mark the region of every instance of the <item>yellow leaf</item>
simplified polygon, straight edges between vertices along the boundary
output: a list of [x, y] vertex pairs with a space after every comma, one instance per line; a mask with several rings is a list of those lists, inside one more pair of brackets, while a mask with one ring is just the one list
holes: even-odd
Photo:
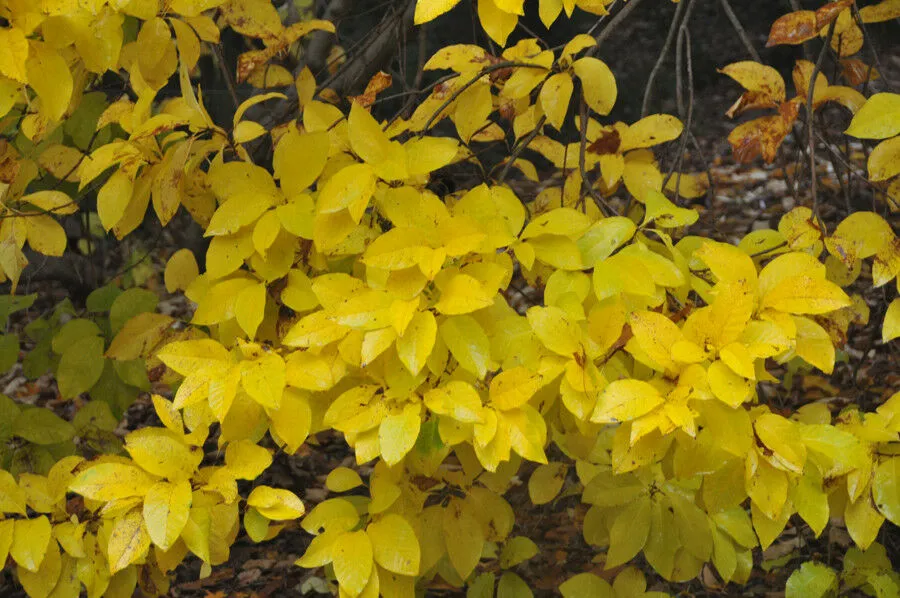
[[18, 580], [28, 596], [38, 598], [60, 593], [66, 590], [75, 596], [80, 589], [79, 579], [73, 579], [75, 575], [74, 560], [66, 557], [65, 561], [67, 565], [65, 573], [66, 579], [61, 580], [59, 576], [62, 572], [63, 562], [61, 558], [59, 547], [56, 542], [51, 542], [47, 547], [46, 553], [39, 568], [33, 572], [21, 566], [17, 571]]
[[766, 460], [760, 458], [757, 451], [753, 450], [748, 455], [745, 465], [745, 482], [747, 494], [751, 499], [753, 506], [757, 508], [770, 520], [778, 520], [786, 509], [786, 503], [788, 495], [788, 475], [785, 471], [776, 468]]
[[664, 402], [658, 390], [653, 386], [643, 381], [632, 379], [612, 381], [600, 394], [597, 404], [591, 417], [591, 421], [599, 423], [610, 423], [630, 421], [648, 413]]
[[330, 214], [347, 209], [354, 222], [358, 223], [362, 216], [375, 190], [376, 178], [373, 168], [367, 164], [353, 164], [342, 169], [328, 179], [318, 196], [317, 205], [318, 214]]
[[350, 329], [331, 320], [327, 313], [323, 311], [317, 311], [302, 318], [292, 327], [288, 331], [282, 339], [283, 344], [290, 347], [321, 347], [343, 338], [348, 333]]
[[286, 366], [282, 357], [275, 352], [265, 352], [252, 361], [242, 361], [241, 366], [241, 385], [254, 401], [265, 407], [278, 408], [286, 382]]
[[15, 478], [8, 472], [4, 470], [0, 470], [0, 512], [5, 513], [13, 513], [26, 515], [26, 496], [25, 492], [16, 482]]
[[477, 10], [480, 22], [484, 30], [492, 40], [502, 47], [506, 45], [507, 39], [514, 29], [518, 21], [517, 16], [504, 11], [498, 6], [495, 0], [483, 0], [477, 3]]
[[447, 137], [424, 137], [410, 140], [404, 143], [407, 159], [407, 169], [410, 177], [425, 175], [444, 167], [456, 159], [459, 147], [458, 140]]
[[711, 364], [708, 370], [708, 381], [711, 389], [718, 399], [733, 407], [738, 406], [751, 397], [754, 387], [753, 383], [738, 375], [720, 359]]
[[339, 536], [334, 542], [331, 549], [332, 563], [337, 580], [343, 592], [352, 597], [359, 596], [365, 588], [373, 571], [373, 548], [371, 540], [364, 530], [352, 532], [347, 532]]
[[346, 467], [338, 467], [331, 470], [328, 475], [325, 483], [327, 488], [333, 492], [345, 492], [354, 488], [361, 486], [363, 482], [358, 473], [355, 471]]
[[553, 75], [544, 82], [539, 95], [540, 105], [547, 117], [548, 123], [558, 130], [562, 127], [567, 113], [574, 86], [571, 77], [566, 73], [558, 73]]
[[459, 363], [462, 368], [482, 379], [491, 363], [490, 342], [483, 328], [475, 319], [467, 315], [447, 317], [439, 327], [441, 337], [452, 355]]
[[277, 410], [271, 410], [267, 411], [270, 421], [270, 430], [274, 430], [278, 439], [286, 445], [286, 450], [290, 455], [297, 451], [306, 439], [310, 431], [312, 422], [312, 414], [308, 394], [298, 389], [286, 388], [282, 396], [280, 404]]
[[422, 229], [396, 227], [379, 236], [367, 247], [362, 259], [366, 265], [387, 270], [400, 270], [422, 264], [433, 255], [434, 251], [430, 246], [431, 241]]
[[873, 212], [861, 211], [850, 215], [839, 224], [832, 235], [824, 241], [829, 252], [850, 267], [860, 260], [877, 254], [896, 238], [890, 225], [879, 215]]
[[565, 481], [567, 473], [567, 467], [561, 463], [549, 463], [551, 464], [541, 465], [534, 471], [529, 479], [528, 486], [529, 496], [533, 504], [538, 505], [546, 504], [555, 498], [561, 490]]
[[156, 480], [138, 467], [124, 463], [112, 462], [97, 464], [80, 473], [69, 486], [69, 490], [90, 499], [107, 502], [123, 498], [144, 496]]
[[14, 27], [4, 27], [0, 32], [0, 45], [4, 50], [0, 58], [0, 73], [20, 83], [27, 83], [26, 63], [29, 56], [29, 44], [25, 34], [22, 30]]
[[480, 396], [472, 385], [460, 380], [452, 380], [439, 387], [428, 390], [424, 396], [425, 405], [434, 413], [447, 416], [459, 422], [466, 423], [477, 423], [483, 421], [483, 404]]
[[773, 465], [785, 470], [800, 474], [806, 461], [806, 447], [801, 439], [795, 424], [790, 420], [773, 413], [765, 413], [754, 422], [754, 429], [757, 437], [772, 453], [769, 459], [774, 461]]
[[183, 248], [176, 251], [167, 261], [164, 273], [164, 281], [168, 292], [173, 293], [178, 290], [185, 290], [199, 274], [199, 268], [193, 252], [189, 249]]
[[97, 193], [97, 209], [99, 218], [105, 230], [109, 231], [121, 220], [132, 197], [133, 187], [130, 177], [122, 171], [115, 171]]
[[654, 189], [648, 189], [643, 197], [646, 208], [643, 225], [647, 225], [651, 222], [655, 222], [658, 226], [666, 228], [673, 228], [692, 225], [699, 218], [699, 214], [696, 210], [678, 207], [660, 192]]
[[420, 562], [420, 551], [418, 539], [413, 528], [407, 520], [399, 515], [390, 513], [385, 515], [369, 525], [366, 530], [372, 545], [374, 562], [383, 568], [396, 574], [412, 576], [418, 575]]
[[72, 95], [74, 85], [73, 78], [65, 59], [58, 53], [43, 43], [34, 43], [31, 47], [32, 51], [26, 63], [29, 85], [37, 94], [41, 101], [41, 113], [52, 121], [60, 120], [67, 111]]
[[28, 194], [23, 196], [20, 201], [29, 203], [37, 207], [46, 212], [50, 212], [53, 215], [67, 215], [72, 214], [78, 211], [78, 203], [65, 193], [60, 191], [45, 190]]
[[353, 101], [348, 118], [348, 133], [351, 149], [359, 158], [373, 166], [382, 162], [389, 158], [391, 142], [379, 124], [362, 104]]
[[533, 307], [529, 309], [526, 315], [531, 328], [544, 345], [553, 352], [565, 357], [571, 357], [581, 350], [582, 332], [579, 326], [570, 320], [564, 311], [556, 307]]
[[473, 277], [466, 274], [459, 273], [448, 277], [438, 277], [435, 282], [441, 293], [440, 298], [434, 306], [441, 314], [454, 315], [470, 313], [488, 307], [492, 305], [495, 293], [483, 287], [479, 281]]
[[353, 503], [343, 498], [335, 498], [325, 500], [314, 507], [304, 518], [301, 523], [302, 528], [312, 535], [339, 534], [353, 529], [359, 524], [360, 515]]
[[20, 519], [15, 521], [15, 526], [13, 535], [12, 544], [9, 549], [9, 553], [19, 566], [26, 570], [33, 571], [38, 570], [47, 553], [51, 537], [51, 526], [47, 517], [43, 515], [30, 519]]
[[628, 127], [621, 136], [619, 151], [623, 153], [632, 149], [651, 147], [677, 138], [683, 130], [683, 124], [674, 116], [661, 114], [655, 114], [643, 118]]
[[[299, 133], [295, 127], [291, 127], [287, 133], [279, 140], [274, 153], [273, 166], [275, 177], [280, 180], [280, 184], [282, 189], [288, 197], [294, 197], [307, 190], [316, 180], [322, 172], [328, 158], [330, 143], [328, 133], [324, 131], [309, 133]], [[298, 168], [297, 164], [303, 164], [303, 168]]]
[[254, 339], [258, 328], [263, 320], [266, 301], [266, 285], [261, 283], [248, 286], [240, 291], [235, 299], [234, 310], [234, 315], [238, 324], [245, 333], [249, 339]]
[[845, 134], [864, 139], [885, 139], [900, 134], [900, 94], [888, 93], [878, 93], [869, 97], [865, 104], [854, 116]]
[[892, 522], [900, 521], [900, 457], [889, 457], [879, 463], [875, 471], [872, 488], [874, 502], [879, 511]]
[[107, 557], [111, 575], [122, 570], [142, 557], [149, 549], [151, 540], [144, 523], [141, 510], [135, 509], [115, 521], [109, 540]]
[[203, 448], [188, 446], [182, 436], [167, 429], [149, 427], [133, 431], [127, 435], [125, 448], [137, 464], [150, 473], [175, 481], [190, 478], [203, 458]]
[[774, 106], [785, 100], [786, 94], [784, 81], [778, 71], [772, 67], [751, 61], [743, 61], [728, 65], [719, 71], [735, 80], [747, 90], [759, 95], [758, 101], [767, 102]]
[[272, 456], [269, 450], [259, 446], [249, 440], [245, 439], [229, 443], [225, 451], [225, 465], [236, 479], [254, 480], [262, 474], [272, 463]]
[[804, 275], [790, 277], [783, 280], [762, 297], [760, 303], [761, 308], [770, 307], [777, 310], [797, 314], [824, 314], [851, 305], [849, 297], [836, 285], [829, 281]]
[[32, 249], [44, 255], [58, 257], [62, 256], [67, 244], [65, 229], [52, 217], [44, 215], [36, 215], [36, 216], [24, 218], [28, 242]]
[[412, 375], [417, 375], [424, 366], [434, 347], [437, 334], [437, 325], [433, 314], [429, 311], [420, 311], [414, 315], [403, 334], [396, 340], [396, 348], [399, 359]]
[[265, 128], [257, 122], [251, 121], [240, 121], [234, 128], [232, 135], [234, 142], [239, 144], [251, 141], [266, 134], [267, 132]]
[[449, 11], [457, 5], [460, 0], [418, 0], [416, 4], [414, 16], [414, 25], [420, 25], [426, 23]]
[[900, 336], [900, 298], [895, 298], [890, 304], [886, 313], [883, 324], [883, 341], [888, 342]]
[[378, 435], [383, 459], [389, 466], [400, 462], [403, 458], [414, 446], [418, 437], [421, 421], [419, 404], [407, 403], [401, 412], [389, 415], [381, 422]]
[[617, 85], [613, 74], [606, 64], [598, 59], [591, 57], [585, 57], [575, 61], [572, 68], [581, 81], [584, 98], [589, 107], [595, 112], [603, 116], [608, 115], [615, 104], [617, 97]]
[[498, 419], [498, 436], [504, 435], [502, 428], [505, 427], [511, 449], [524, 458], [534, 462], [546, 464], [548, 462], [544, 449], [547, 439], [547, 429], [546, 422], [541, 414], [533, 407], [527, 404], [516, 409], [496, 412]]
[[595, 223], [576, 240], [577, 244], [582, 254], [582, 262], [589, 267], [609, 257], [617, 249], [629, 239], [633, 237], [636, 227], [633, 221], [624, 217], [611, 217], [599, 220]]
[[720, 282], [725, 281], [745, 282], [751, 288], [755, 287], [758, 278], [756, 266], [748, 255], [734, 246], [728, 244], [706, 241], [698, 250], [694, 252], [696, 256], [703, 260]]
[[844, 519], [849, 535], [861, 550], [866, 550], [875, 540], [885, 519], [884, 515], [878, 512], [872, 502], [871, 494], [867, 491], [855, 501], [846, 505]]
[[253, 489], [247, 499], [247, 505], [255, 508], [265, 517], [271, 520], [279, 521], [296, 519], [303, 516], [305, 508], [301, 500], [289, 490], [272, 488], [261, 484]]
[[452, 119], [455, 125], [460, 139], [468, 144], [473, 135], [486, 124], [488, 117], [493, 110], [493, 101], [490, 84], [480, 82], [471, 86], [460, 94], [456, 101]]
[[817, 225], [811, 209], [804, 206], [797, 206], [782, 217], [778, 225], [778, 230], [785, 238], [790, 248], [794, 250], [801, 250], [811, 246], [821, 238], [822, 234]]
[[220, 371], [224, 365], [230, 363], [230, 356], [228, 352], [222, 345], [215, 341], [206, 339], [191, 341], [179, 341], [168, 344], [157, 353], [157, 357], [171, 369], [185, 376], [192, 374]]
[[609, 533], [609, 542], [610, 546], [605, 564], [607, 570], [625, 563], [637, 555], [647, 542], [651, 526], [651, 501], [648, 496], [643, 495], [622, 509], [613, 523]]
[[183, 480], [175, 483], [161, 481], [155, 484], [149, 489], [144, 499], [143, 516], [147, 531], [153, 543], [163, 550], [167, 550], [176, 542], [188, 520], [192, 498], [191, 481]]
[[675, 370], [676, 366], [672, 357], [672, 351], [678, 341], [684, 341], [684, 336], [680, 329], [666, 316], [657, 312], [642, 311], [632, 313], [629, 321], [636, 342], [642, 351], [651, 361], [650, 366], [656, 365], [658, 370]]
[[827, 331], [811, 319], [800, 317], [794, 317], [797, 329], [797, 334], [795, 350], [797, 355], [826, 374], [832, 373], [835, 359], [835, 348]]
[[528, 402], [542, 385], [541, 375], [535, 374], [523, 367], [515, 367], [504, 371], [492, 378], [490, 385], [490, 400], [493, 407], [500, 410], [509, 410], [517, 408]]
[[881, 142], [877, 145], [869, 156], [868, 165], [869, 179], [872, 181], [883, 181], [893, 177], [900, 173], [900, 137], [895, 137]]
[[452, 498], [450, 502], [442, 512], [441, 521], [444, 539], [448, 556], [453, 567], [462, 579], [467, 579], [481, 558], [484, 545], [484, 532], [472, 508], [467, 501]]

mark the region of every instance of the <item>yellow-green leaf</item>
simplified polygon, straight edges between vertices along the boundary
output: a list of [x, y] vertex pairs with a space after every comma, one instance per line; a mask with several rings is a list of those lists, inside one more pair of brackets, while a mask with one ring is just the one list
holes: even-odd
[[341, 588], [348, 596], [355, 597], [360, 595], [365, 588], [373, 571], [373, 549], [371, 540], [364, 530], [353, 532], [346, 532], [335, 540], [331, 550], [332, 559], [335, 575]]
[[151, 540], [146, 528], [142, 514], [139, 509], [134, 509], [115, 521], [109, 540], [107, 555], [111, 574], [115, 574], [141, 558], [149, 549]]
[[51, 526], [47, 517], [42, 515], [36, 518], [16, 520], [13, 540], [10, 549], [10, 554], [19, 566], [30, 571], [37, 571], [46, 555], [51, 537]]
[[845, 134], [864, 139], [885, 139], [897, 135], [900, 131], [900, 94], [890, 93], [877, 93], [868, 98], [863, 106], [854, 116]]
[[302, 502], [295, 494], [285, 489], [278, 489], [262, 485], [254, 488], [247, 499], [247, 505], [256, 508], [261, 514], [269, 519], [278, 521], [296, 519], [303, 516], [305, 508]]
[[581, 81], [584, 98], [589, 107], [595, 112], [603, 116], [609, 115], [617, 99], [617, 87], [614, 75], [606, 64], [598, 59], [591, 57], [585, 57], [575, 61], [572, 68]]
[[188, 520], [192, 501], [191, 483], [187, 480], [174, 483], [161, 481], [153, 485], [148, 491], [145, 497], [143, 507], [143, 516], [148, 534], [153, 543], [163, 550], [168, 550], [179, 537]]
[[419, 573], [420, 551], [418, 539], [413, 528], [407, 520], [399, 515], [390, 513], [369, 525], [366, 531], [371, 541], [374, 559], [376, 563], [386, 570], [402, 575], [414, 576]]
[[139, 467], [124, 463], [112, 462], [95, 465], [80, 473], [72, 482], [69, 487], [71, 491], [91, 499], [105, 502], [123, 498], [144, 496], [156, 480]]

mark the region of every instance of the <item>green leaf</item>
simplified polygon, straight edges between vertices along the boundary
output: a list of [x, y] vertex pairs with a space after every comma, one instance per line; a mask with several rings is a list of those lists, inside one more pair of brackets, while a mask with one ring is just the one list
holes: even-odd
[[800, 569], [792, 573], [787, 582], [785, 590], [785, 598], [820, 598], [835, 595], [837, 587], [837, 574], [830, 568], [820, 563], [806, 562], [801, 565]]
[[0, 371], [7, 372], [18, 362], [19, 352], [19, 340], [17, 334], [0, 335]]
[[122, 294], [122, 290], [118, 288], [115, 284], [109, 284], [96, 289], [89, 294], [86, 300], [86, 306], [89, 312], [104, 312], [109, 311], [117, 297]]
[[497, 598], [533, 598], [533, 593], [525, 581], [519, 575], [509, 572], [504, 572], [500, 579], [497, 590]]
[[114, 335], [122, 328], [127, 321], [141, 313], [154, 311], [158, 303], [158, 298], [155, 293], [142, 289], [134, 288], [126, 291], [117, 297], [110, 308], [110, 314], [109, 316], [111, 329]]
[[59, 331], [53, 337], [52, 344], [52, 348], [55, 353], [61, 355], [72, 345], [86, 337], [101, 336], [102, 332], [99, 326], [91, 320], [82, 318], [78, 318], [69, 321], [61, 327]]
[[10, 438], [13, 434], [14, 423], [21, 410], [19, 406], [12, 399], [5, 395], [0, 394], [0, 443]]
[[61, 418], [47, 408], [34, 408], [26, 409], [17, 417], [13, 426], [13, 434], [35, 444], [44, 445], [54, 444], [71, 439], [75, 434], [74, 426]]
[[93, 429], [97, 429], [112, 432], [118, 425], [118, 420], [114, 417], [108, 404], [102, 401], [90, 401], [78, 410], [73, 419], [72, 424], [79, 435], [83, 436], [86, 431]]
[[5, 327], [9, 317], [13, 313], [26, 309], [32, 305], [37, 297], [37, 293], [23, 296], [9, 295], [4, 295], [0, 296], [0, 326]]
[[611, 587], [605, 580], [594, 574], [590, 573], [580, 573], [570, 578], [559, 586], [559, 590], [564, 598], [609, 598], [613, 595]]
[[70, 345], [62, 355], [57, 371], [57, 377], [60, 393], [64, 398], [71, 398], [89, 390], [100, 378], [103, 372], [106, 360], [103, 356], [104, 346], [104, 340], [100, 337], [95, 336], [83, 338]]

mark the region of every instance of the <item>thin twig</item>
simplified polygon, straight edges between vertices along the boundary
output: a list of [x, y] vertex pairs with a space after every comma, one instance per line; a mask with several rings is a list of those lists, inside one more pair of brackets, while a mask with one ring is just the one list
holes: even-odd
[[748, 52], [755, 61], [761, 63], [762, 61], [760, 56], [739, 20], [728, 0], [719, 0], [728, 18]]
[[825, 231], [825, 226], [818, 209], [817, 180], [815, 157], [815, 144], [813, 99], [816, 79], [821, 70], [823, 62], [831, 43], [835, 30], [836, 20], [830, 24], [824, 44], [820, 52], [809, 80], [806, 101], [809, 165], [810, 163], [810, 188], [812, 200], [812, 209], [818, 223], [820, 230]]
[[851, 6], [852, 13], [857, 25], [862, 32], [864, 45], [868, 47], [868, 51], [872, 57], [873, 63], [877, 67], [883, 83], [888, 91], [893, 91], [893, 86], [891, 82], [886, 76], [886, 74], [882, 66], [872, 38], [868, 31], [855, 2]]
[[459, 88], [455, 89], [451, 94], [432, 115], [419, 133], [420, 137], [424, 135], [441, 113], [467, 89], [479, 81], [484, 75], [501, 69], [514, 67], [521, 68], [531, 68], [545, 70], [549, 70], [541, 65], [517, 62], [501, 62], [487, 66]]
[[209, 45], [213, 50], [216, 60], [217, 65], [226, 84], [227, 89], [234, 105], [235, 111], [239, 107], [240, 103], [236, 90], [235, 83], [233, 79], [231, 71], [227, 68], [221, 46], [220, 44], [214, 44], [210, 43]]
[[521, 154], [540, 132], [546, 121], [546, 115], [543, 115], [536, 124], [536, 126], [524, 137], [520, 141], [513, 150], [509, 158], [506, 162], [497, 181], [498, 186], [504, 182], [513, 164]]
[[663, 46], [653, 67], [648, 77], [642, 104], [641, 117], [647, 116], [649, 112], [649, 104], [657, 75], [669, 51], [677, 30], [680, 23], [683, 12], [688, 3], [679, 1]]
[[581, 188], [579, 198], [580, 203], [583, 199], [586, 190], [593, 198], [598, 207], [607, 217], [617, 213], [593, 187], [593, 185], [588, 180], [586, 165], [587, 127], [589, 119], [588, 116], [587, 104], [582, 97], [580, 112], [580, 136], [579, 159], [579, 171], [581, 179]]
[[[686, 71], [687, 73], [688, 104], [683, 133], [679, 145], [676, 161], [663, 183], [664, 189], [674, 170], [676, 179], [674, 203], [679, 205], [680, 191], [680, 186], [684, 154], [686, 149], [686, 145], [691, 129], [692, 125], [694, 101], [694, 91], [691, 44], [689, 31], [686, 26], [687, 22], [687, 16], [684, 23], [679, 29], [678, 40], [678, 47], [684, 44], [687, 55]], [[679, 76], [680, 74], [680, 64], [679, 66]]]
[[641, 0], [630, 0], [609, 22], [595, 38], [596, 44], [588, 50], [587, 54], [592, 56], [596, 54], [602, 45], [606, 40], [614, 31], [621, 22], [640, 4]]

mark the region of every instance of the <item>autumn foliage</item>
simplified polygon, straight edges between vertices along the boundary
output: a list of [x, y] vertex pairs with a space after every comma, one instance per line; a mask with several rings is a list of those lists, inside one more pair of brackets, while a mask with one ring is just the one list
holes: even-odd
[[[684, 118], [654, 113], [627, 124], [608, 117], [622, 97], [595, 35], [580, 34], [553, 49], [528, 36], [509, 43], [523, 9], [523, 0], [477, 0], [477, 17], [491, 45], [447, 45], [422, 62], [421, 71], [435, 80], [392, 119], [378, 111], [391, 77], [377, 74], [362, 94], [343, 98], [308, 70], [282, 66], [312, 32], [335, 32], [331, 22], [307, 18], [289, 24], [268, 0], [0, 1], [0, 269], [10, 291], [0, 302], [3, 323], [42, 298], [20, 293], [19, 280], [36, 256], [62, 257], [75, 250], [63, 223], [82, 217], [96, 236], [127, 240], [150, 217], [168, 226], [182, 210], [202, 227], [209, 246], [201, 257], [183, 246], [166, 248], [165, 292], [185, 295], [192, 307], [186, 321], [157, 309], [161, 288], [98, 287], [81, 306], [67, 301], [0, 339], [0, 360], [29, 378], [51, 372], [71, 417], [0, 395], [0, 561], [32, 597], [165, 595], [180, 563], [199, 558], [204, 577], [227, 560], [238, 537], [262, 543], [299, 526], [312, 540], [295, 565], [322, 570], [340, 596], [411, 597], [439, 582], [479, 596], [527, 597], [534, 594], [515, 567], [538, 553], [540, 539], [523, 536], [506, 493], [522, 479], [535, 506], [573, 495], [585, 506], [581, 530], [600, 567], [558, 580], [564, 597], [648, 596], [646, 577], [684, 583], [705, 572], [735, 592], [754, 575], [754, 558], [792, 526], [819, 538], [829, 526], [846, 530], [853, 543], [838, 571], [813, 560], [798, 566], [787, 584], [787, 596], [819, 596], [855, 588], [876, 596], [897, 596], [900, 580], [876, 539], [883, 527], [900, 523], [900, 392], [867, 409], [811, 401], [789, 410], [758, 392], [779, 386], [786, 371], [832, 371], [849, 336], [877, 313], [883, 343], [900, 336], [900, 241], [886, 218], [900, 197], [900, 94], [869, 91], [878, 69], [864, 57], [864, 26], [900, 17], [900, 3], [891, 0], [860, 7], [848, 0], [785, 15], [773, 25], [768, 45], [808, 43], [839, 68], [823, 72], [822, 61], [797, 60], [789, 88], [778, 69], [750, 60], [722, 66], [737, 84], [730, 118], [753, 111], [729, 136], [737, 162], [774, 161], [791, 133], [816, 161], [816, 111], [841, 109], [848, 123], [844, 139], [867, 140], [867, 176], [879, 202], [829, 225], [821, 218], [815, 180], [808, 202], [785, 213], [775, 229], [755, 230], [732, 244], [690, 234], [708, 188], [708, 175], [660, 160], [659, 147], [682, 152], [692, 133]], [[261, 481], [276, 455], [311, 451], [328, 435], [349, 444], [358, 468], [337, 467], [326, 476], [327, 500], [305, 506], [302, 492]], [[227, 28], [249, 41], [232, 79], [256, 90], [237, 106], [231, 123], [214, 122], [196, 76], [199, 62]], [[539, 18], [548, 27], [580, 10], [604, 18], [619, 2], [539, 0]], [[151, 404], [158, 424], [123, 432], [118, 421], [137, 397]], [[455, 8], [455, 0], [418, 0], [413, 20], [422, 25]], [[457, 168], [478, 175], [452, 191], [434, 181]], [[104, 92], [104, 77], [126, 81], [121, 97]], [[870, 306], [859, 293], [883, 287], [883, 305]], [[520, 181], [537, 182], [539, 191], [528, 197]], [[499, 162], [479, 149], [504, 148]]]

